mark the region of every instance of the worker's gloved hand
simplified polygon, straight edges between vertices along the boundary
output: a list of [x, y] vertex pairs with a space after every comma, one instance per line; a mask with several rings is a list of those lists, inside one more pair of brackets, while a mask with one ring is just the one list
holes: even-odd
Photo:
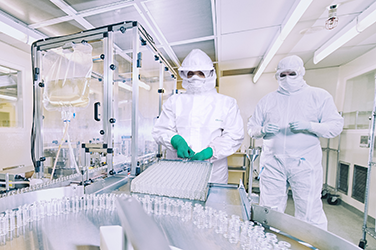
[[262, 127], [262, 133], [265, 134], [275, 134], [279, 131], [279, 127], [278, 125], [269, 123]]
[[212, 157], [213, 155], [213, 151], [211, 147], [207, 147], [207, 148], [195, 154], [191, 159], [192, 160], [206, 160]]
[[178, 157], [183, 158], [189, 158], [193, 157], [195, 153], [188, 145], [184, 138], [179, 135], [176, 135], [172, 137], [171, 142], [172, 146], [177, 150], [177, 153]]
[[311, 127], [311, 123], [306, 121], [297, 121], [289, 123], [290, 127], [290, 128], [293, 132], [296, 131], [309, 130], [313, 127]]

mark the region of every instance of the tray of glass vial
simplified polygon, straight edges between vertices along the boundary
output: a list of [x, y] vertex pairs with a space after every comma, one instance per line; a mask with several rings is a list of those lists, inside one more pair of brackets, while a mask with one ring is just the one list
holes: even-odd
[[203, 161], [190, 161], [168, 160], [161, 160], [150, 166], [138, 176], [131, 181], [131, 193], [140, 193], [163, 196], [180, 198], [185, 199], [205, 201], [207, 197], [209, 187], [208, 183], [212, 167], [212, 163]]

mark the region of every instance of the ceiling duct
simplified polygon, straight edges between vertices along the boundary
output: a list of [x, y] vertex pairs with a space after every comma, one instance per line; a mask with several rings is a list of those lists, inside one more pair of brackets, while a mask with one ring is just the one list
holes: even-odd
[[240, 75], [253, 74], [255, 70], [255, 68], [246, 68], [242, 69], [238, 69], [226, 70], [221, 71], [221, 76], [233, 76]]

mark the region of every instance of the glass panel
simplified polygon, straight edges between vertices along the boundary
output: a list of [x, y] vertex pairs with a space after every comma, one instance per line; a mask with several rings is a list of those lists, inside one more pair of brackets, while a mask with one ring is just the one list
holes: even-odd
[[21, 71], [8, 67], [4, 65], [0, 65], [0, 127], [23, 127], [23, 103], [21, 89]]
[[375, 72], [370, 72], [365, 74], [351, 79], [346, 82], [346, 89], [343, 115], [344, 119], [344, 128], [351, 129], [368, 129], [370, 123], [369, 118], [371, 115], [373, 107], [375, 84], [375, 80], [374, 76]]
[[159, 96], [158, 92], [159, 86], [159, 72], [160, 64], [159, 60], [155, 60], [154, 54], [144, 46], [145, 47], [141, 47], [142, 57], [142, 66], [140, 69], [140, 82], [141, 80], [139, 91], [139, 116], [138, 120], [139, 124], [138, 131], [139, 138], [138, 143], [138, 155], [140, 156], [148, 154], [157, 154], [158, 150], [158, 146], [154, 140], [151, 133], [156, 119], [159, 114]]
[[115, 50], [114, 63], [116, 66], [114, 77], [114, 110], [116, 121], [114, 128], [114, 163], [115, 167], [119, 163], [125, 163], [129, 164], [131, 161], [131, 150], [132, 120], [132, 84], [131, 80], [132, 74], [132, 29], [130, 29], [125, 31], [125, 33], [114, 33], [114, 46]]
[[[103, 54], [103, 45], [102, 41], [97, 41], [89, 43], [92, 49], [80, 57], [71, 58], [69, 66], [65, 66], [63, 62], [58, 66], [54, 67], [49, 64], [48, 53], [54, 53], [60, 55], [62, 48], [51, 49], [43, 53], [42, 60], [42, 80], [45, 84], [43, 91], [43, 115], [44, 113], [43, 128], [44, 156], [46, 157], [45, 166], [46, 173], [51, 174], [54, 166], [56, 166], [54, 174], [57, 176], [68, 175], [76, 172], [76, 167], [82, 165], [83, 153], [81, 147], [81, 143], [97, 143], [102, 142], [102, 137], [99, 131], [103, 129], [103, 122], [94, 120], [94, 106], [96, 102], [103, 103], [103, 60], [100, 59], [100, 55]], [[102, 153], [93, 153], [91, 166], [101, 166], [101, 161]], [[76, 69], [74, 76], [65, 78], [65, 75], [70, 75], [72, 67]], [[64, 73], [60, 74], [55, 72], [53, 79], [51, 79], [51, 70], [57, 70]], [[80, 66], [93, 63], [92, 72], [90, 67], [83, 67], [79, 70]], [[69, 53], [70, 48], [64, 45], [63, 53]], [[99, 113], [102, 114], [102, 104], [99, 108]], [[79, 71], [80, 76], [77, 75], [77, 71]]]
[[164, 71], [164, 76], [163, 74], [164, 79], [163, 88], [164, 88], [163, 101], [164, 102], [172, 95], [175, 90], [175, 80], [172, 76], [172, 73], [169, 71]]

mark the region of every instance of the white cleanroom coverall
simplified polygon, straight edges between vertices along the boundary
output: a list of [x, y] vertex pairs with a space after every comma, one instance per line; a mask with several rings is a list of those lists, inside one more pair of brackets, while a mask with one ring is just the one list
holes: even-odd
[[[331, 95], [325, 90], [307, 85], [303, 78], [305, 71], [302, 60], [296, 56], [289, 56], [279, 62], [276, 75], [279, 85], [278, 90], [268, 94], [261, 99], [247, 125], [248, 134], [253, 138], [263, 138], [263, 148], [260, 160], [260, 167], [264, 168], [260, 176], [260, 205], [276, 208], [280, 213], [285, 211], [287, 199], [287, 188], [291, 186], [295, 207], [295, 217], [327, 230], [327, 220], [322, 207], [321, 192], [323, 181], [322, 164], [322, 151], [318, 137], [332, 138], [340, 134], [343, 128], [343, 118], [339, 115]], [[289, 71], [294, 73], [288, 75]]]
[[[171, 144], [171, 138], [176, 135], [182, 136], [193, 151], [197, 153], [206, 148], [211, 147], [213, 151], [213, 156], [208, 160], [213, 163], [213, 166], [209, 182], [214, 183], [227, 183], [228, 175], [227, 157], [235, 152], [240, 146], [244, 138], [244, 127], [240, 112], [235, 99], [218, 93], [215, 88], [216, 80], [216, 76], [212, 61], [205, 53], [197, 49], [193, 49], [187, 56], [179, 69], [179, 73], [183, 80], [182, 86], [186, 89], [186, 93], [171, 96], [164, 104], [162, 112], [156, 122], [152, 134], [157, 143], [167, 147], [167, 153], [166, 154], [168, 159], [177, 159], [177, 152]], [[200, 78], [195, 75], [191, 78], [186, 77], [189, 71], [200, 71], [205, 73], [205, 78]]]

